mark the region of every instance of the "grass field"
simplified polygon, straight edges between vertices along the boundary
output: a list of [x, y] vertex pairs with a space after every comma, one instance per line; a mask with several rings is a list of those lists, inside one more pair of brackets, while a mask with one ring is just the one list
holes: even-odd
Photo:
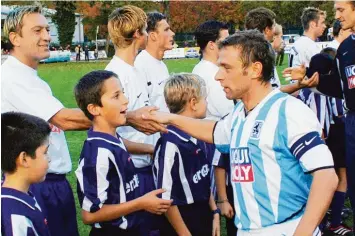
[[[48, 82], [55, 96], [63, 103], [65, 107], [72, 108], [77, 107], [73, 94], [73, 89], [78, 80], [85, 74], [93, 70], [104, 69], [108, 62], [109, 61], [102, 61], [98, 62], [91, 62], [87, 63], [83, 62], [75, 63], [65, 63], [41, 64], [39, 68], [39, 74], [41, 78]], [[66, 132], [66, 136], [73, 165], [72, 172], [68, 174], [68, 179], [73, 189], [76, 201], [77, 213], [81, 213], [77, 199], [76, 188], [76, 179], [73, 171], [76, 170], [83, 142], [86, 137], [86, 132], [79, 132]], [[165, 62], [167, 65], [170, 73], [187, 72], [191, 72], [194, 66], [199, 61], [196, 59], [181, 59], [177, 60], [166, 60]], [[83, 236], [89, 235], [90, 226], [83, 225], [80, 214], [77, 214], [80, 235]], [[283, 65], [278, 68], [279, 74], [282, 69], [286, 67], [287, 63], [286, 59]], [[222, 235], [226, 235], [225, 229], [222, 226]]]

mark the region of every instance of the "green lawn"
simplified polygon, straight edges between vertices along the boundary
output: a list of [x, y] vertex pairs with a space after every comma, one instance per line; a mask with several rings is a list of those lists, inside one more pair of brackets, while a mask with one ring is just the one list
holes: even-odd
[[[39, 74], [41, 78], [48, 82], [55, 96], [63, 103], [65, 107], [72, 108], [77, 107], [73, 94], [73, 89], [78, 80], [85, 74], [94, 70], [104, 69], [108, 62], [108, 61], [103, 62], [87, 63], [83, 62], [77, 63], [63, 63], [41, 64], [39, 68]], [[78, 160], [83, 142], [86, 137], [86, 132], [66, 132], [66, 136], [73, 164], [73, 170], [68, 176], [69, 181], [73, 189], [76, 200], [77, 212], [80, 213], [79, 205], [77, 201], [76, 188], [76, 179], [73, 171], [76, 170], [78, 164]], [[191, 72], [194, 66], [199, 61], [196, 59], [181, 59], [177, 60], [167, 60], [165, 61], [169, 69], [169, 73], [187, 72]], [[84, 236], [89, 235], [89, 231], [90, 227], [86, 226], [82, 223], [80, 214], [77, 214], [80, 235]], [[287, 63], [287, 59], [285, 57], [284, 64], [278, 68], [279, 74], [282, 69], [286, 67]], [[222, 226], [222, 235], [226, 235], [225, 229]]]

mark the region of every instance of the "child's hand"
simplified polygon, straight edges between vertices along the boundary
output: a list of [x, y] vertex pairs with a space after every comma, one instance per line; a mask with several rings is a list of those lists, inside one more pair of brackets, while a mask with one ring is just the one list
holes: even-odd
[[214, 214], [213, 219], [213, 227], [212, 236], [220, 236], [220, 215], [218, 214]]
[[221, 215], [222, 215], [228, 218], [229, 219], [231, 219], [234, 215], [233, 209], [229, 202], [227, 201], [229, 200], [226, 201], [222, 203], [218, 204], [220, 209], [221, 209]]
[[303, 65], [299, 66], [301, 67], [287, 68], [282, 72], [283, 77], [291, 77], [292, 80], [301, 80], [305, 77], [306, 73], [306, 67]]
[[160, 215], [166, 212], [170, 206], [173, 200], [165, 200], [157, 197], [156, 195], [160, 194], [166, 191], [167, 190], [162, 189], [158, 189], [148, 193], [141, 197], [141, 199], [143, 206], [142, 208], [147, 211], [152, 213]]

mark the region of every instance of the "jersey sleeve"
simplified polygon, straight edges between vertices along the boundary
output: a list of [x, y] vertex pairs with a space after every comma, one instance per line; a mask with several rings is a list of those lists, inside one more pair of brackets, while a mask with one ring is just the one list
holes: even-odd
[[[36, 116], [48, 121], [59, 111], [64, 108], [63, 104], [49, 92], [37, 87], [30, 87], [25, 85], [17, 84], [13, 84], [13, 87], [2, 90], [4, 98], [8, 101], [7, 102], [18, 110], [22, 112]], [[3, 113], [7, 111], [2, 110]]]
[[322, 128], [315, 114], [305, 105], [300, 101], [294, 98], [289, 98], [286, 102], [286, 108], [287, 136], [287, 143], [293, 156], [299, 160], [299, 162], [305, 173], [310, 173], [320, 169], [333, 168], [334, 165], [332, 156], [328, 148], [325, 144], [321, 137]]
[[173, 205], [177, 205], [175, 204], [180, 200], [175, 198], [178, 194], [175, 193], [173, 188], [174, 180], [178, 180], [180, 178], [179, 173], [178, 157], [179, 153], [178, 147], [173, 143], [166, 140], [162, 140], [160, 148], [157, 153], [158, 165], [156, 165], [157, 171], [157, 189], [162, 188], [166, 190], [162, 195], [162, 199], [168, 200], [173, 199]]
[[113, 154], [109, 150], [104, 148], [97, 147], [89, 149], [93, 152], [90, 159], [85, 157], [80, 161], [77, 171], [75, 172], [77, 177], [79, 186], [83, 195], [82, 204], [82, 209], [89, 212], [95, 212], [99, 210], [104, 204], [108, 197], [109, 183], [108, 174], [109, 168], [110, 156], [113, 157]]
[[337, 55], [336, 59], [333, 62], [333, 66], [331, 72], [328, 74], [320, 74], [319, 77], [319, 82], [317, 86], [317, 89], [322, 93], [328, 96], [330, 96], [342, 99], [343, 97], [343, 92], [341, 84], [341, 80], [338, 67], [339, 60]]
[[222, 153], [229, 153], [230, 149], [231, 133], [233, 114], [234, 112], [229, 114], [221, 120], [217, 122], [216, 123], [213, 130], [213, 141], [218, 151]]

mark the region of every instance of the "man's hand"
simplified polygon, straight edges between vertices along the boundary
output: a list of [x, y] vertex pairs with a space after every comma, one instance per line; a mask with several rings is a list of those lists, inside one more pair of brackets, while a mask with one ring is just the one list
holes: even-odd
[[318, 85], [319, 81], [319, 76], [318, 72], [315, 72], [312, 76], [311, 78], [305, 77], [301, 80], [298, 81], [298, 85], [300, 88], [304, 88], [308, 87], [306, 88], [316, 87]]
[[169, 208], [173, 200], [165, 200], [157, 197], [156, 195], [160, 194], [166, 191], [167, 190], [162, 189], [158, 189], [148, 193], [141, 197], [142, 207], [145, 210], [152, 213], [160, 215], [166, 212]]
[[306, 67], [303, 65], [299, 66], [301, 67], [286, 68], [282, 73], [283, 77], [288, 78], [286, 77], [291, 77], [292, 80], [297, 80], [297, 81], [301, 80], [305, 77], [306, 73]]
[[142, 114], [142, 116], [143, 120], [148, 121], [150, 121], [162, 124], [169, 124], [171, 120], [171, 118], [175, 115], [170, 113], [164, 112], [160, 112], [156, 110], [153, 110], [148, 113]]
[[139, 131], [145, 133], [146, 135], [150, 135], [155, 133], [158, 132], [167, 132], [166, 127], [162, 124], [151, 119], [144, 119], [141, 117], [145, 116], [151, 112], [156, 111], [160, 108], [152, 106], [151, 106], [146, 106], [141, 108], [127, 113], [127, 124], [133, 127]]
[[212, 236], [220, 236], [220, 215], [218, 214], [214, 214], [213, 217], [213, 227]]
[[221, 210], [221, 214], [229, 219], [231, 219], [234, 215], [233, 209], [228, 201], [224, 201], [223, 203], [219, 203], [218, 205]]

